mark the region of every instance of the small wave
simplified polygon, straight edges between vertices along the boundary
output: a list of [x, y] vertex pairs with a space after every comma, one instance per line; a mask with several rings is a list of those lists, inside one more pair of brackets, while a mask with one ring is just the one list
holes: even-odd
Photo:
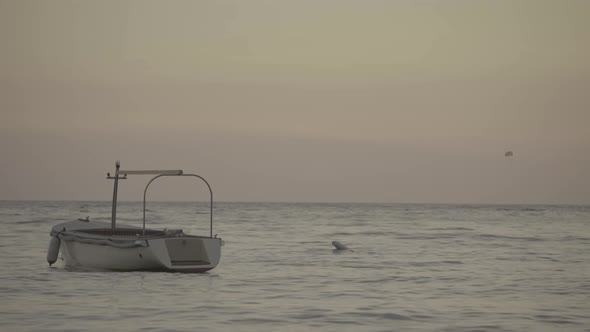
[[233, 319], [228, 321], [228, 322], [237, 323], [263, 323], [261, 324], [268, 323], [283, 323], [286, 321], [282, 320], [275, 319], [261, 318], [244, 318], [242, 319]]
[[378, 319], [393, 320], [413, 320], [412, 318], [407, 316], [395, 313], [379, 313], [365, 312], [361, 313], [357, 312], [353, 312], [351, 313], [346, 313], [346, 315], [361, 317], [374, 318]]
[[580, 325], [581, 323], [574, 321], [571, 320], [564, 317], [553, 315], [548, 315], [538, 314], [540, 315], [535, 315], [534, 318], [539, 321], [546, 323], [561, 324]]
[[301, 314], [303, 315], [297, 315], [292, 317], [295, 319], [302, 319], [306, 320], [311, 319], [317, 319], [325, 317], [324, 315], [318, 314]]
[[560, 325], [562, 324], [577, 325], [581, 325], [582, 323], [577, 322], [573, 321], [560, 319], [555, 319], [557, 320], [540, 320], [547, 323], [560, 324]]
[[414, 266], [430, 266], [434, 265], [451, 264], [456, 264], [456, 265], [460, 264], [464, 264], [464, 263], [460, 261], [449, 260], [446, 260], [442, 261], [438, 261], [418, 262], [410, 262], [409, 265]]
[[325, 319], [324, 321], [327, 323], [339, 324], [350, 325], [363, 325], [363, 323], [357, 321], [351, 320], [330, 319]]
[[496, 209], [496, 211], [515, 212], [542, 212], [546, 211], [545, 209], [541, 208], [525, 207], [516, 206], [512, 207], [500, 207]]
[[396, 233], [392, 232], [385, 232], [367, 231], [369, 232], [364, 232], [358, 233], [358, 235], [367, 236], [375, 236], [388, 235], [392, 235]]
[[416, 314], [409, 316], [414, 320], [430, 320], [434, 318], [434, 316], [423, 314]]
[[357, 234], [346, 232], [338, 232], [336, 233], [332, 233], [331, 236], [346, 236], [355, 235]]
[[468, 327], [466, 330], [466, 331], [471, 332], [484, 332], [496, 330], [502, 330], [502, 327], [497, 325], [483, 325], [479, 326]]
[[398, 235], [398, 239], [413, 240], [430, 240], [447, 239], [451, 239], [459, 237], [465, 236], [465, 234], [457, 233], [440, 233], [438, 234], [424, 234], [408, 235], [410, 234], [402, 235]]
[[473, 228], [461, 227], [441, 227], [437, 228], [430, 228], [426, 230], [441, 231], [471, 231], [475, 230]]
[[28, 224], [43, 223], [50, 220], [25, 220], [21, 221], [16, 221], [15, 224]]
[[384, 283], [395, 279], [393, 278], [383, 278], [381, 279], [364, 280], [360, 280], [357, 282], [362, 283]]
[[376, 316], [375, 317], [383, 319], [394, 320], [412, 320], [411, 318], [403, 315], [392, 313], [386, 313], [384, 314], [380, 314]]
[[345, 236], [399, 236], [403, 237], [405, 236], [409, 236], [411, 235], [392, 231], [378, 232], [380, 231], [367, 231], [363, 232], [354, 233], [348, 232], [339, 232], [328, 234], [328, 235], [332, 237]]
[[526, 237], [510, 236], [506, 235], [488, 234], [481, 234], [477, 236], [485, 239], [493, 239], [514, 240], [535, 241], [543, 241], [545, 240], [537, 237]]
[[560, 261], [554, 258], [546, 256], [538, 256], [537, 258], [544, 260], [550, 261], [553, 262], [560, 262]]
[[323, 312], [320, 310], [314, 310], [316, 311], [311, 311], [300, 314], [293, 315], [292, 318], [297, 319], [306, 319], [304, 320], [311, 319], [320, 319], [326, 317], [326, 315], [321, 313]]
[[561, 240], [566, 241], [590, 241], [590, 238], [586, 237], [576, 236], [566, 236], [561, 239]]

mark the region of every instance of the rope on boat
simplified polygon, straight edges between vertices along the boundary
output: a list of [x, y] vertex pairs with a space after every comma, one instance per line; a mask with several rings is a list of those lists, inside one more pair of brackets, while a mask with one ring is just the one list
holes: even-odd
[[62, 234], [58, 237], [62, 240], [67, 241], [74, 241], [82, 243], [97, 245], [112, 246], [112, 247], [121, 248], [147, 247], [147, 244], [145, 241], [137, 240], [117, 240], [117, 241], [110, 239], [93, 239], [82, 237], [72, 234], [60, 233]]

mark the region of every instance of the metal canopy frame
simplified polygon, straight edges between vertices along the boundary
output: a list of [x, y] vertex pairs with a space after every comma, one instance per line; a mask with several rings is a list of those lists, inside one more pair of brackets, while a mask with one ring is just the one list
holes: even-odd
[[[113, 179], [114, 181], [111, 228], [116, 229], [116, 214], [117, 202], [118, 180], [127, 178], [127, 175], [144, 175], [157, 174], [149, 181], [144, 190], [143, 201], [143, 220], [142, 235], [145, 235], [146, 198], [148, 189], [152, 182], [160, 177], [171, 176], [175, 177], [180, 176], [195, 177], [201, 179], [208, 187], [210, 195], [210, 237], [213, 238], [213, 192], [209, 183], [202, 177], [196, 174], [184, 174], [182, 170], [120, 170], [120, 162], [116, 160], [116, 169], [115, 176], [111, 176], [107, 172], [107, 179]], [[123, 173], [122, 177], [118, 176]]]
[[213, 193], [211, 187], [207, 181], [202, 177], [198, 175], [194, 174], [185, 174], [182, 173], [178, 174], [160, 174], [154, 177], [149, 181], [144, 190], [143, 203], [143, 235], [145, 235], [145, 221], [146, 203], [146, 199], [147, 191], [151, 183], [155, 180], [161, 177], [170, 176], [174, 177], [179, 176], [195, 177], [201, 179], [207, 186], [209, 190], [210, 194], [210, 237], [213, 238]]

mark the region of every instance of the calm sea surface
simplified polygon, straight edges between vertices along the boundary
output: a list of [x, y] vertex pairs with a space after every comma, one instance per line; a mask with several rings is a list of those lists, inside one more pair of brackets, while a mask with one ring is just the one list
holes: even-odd
[[[590, 331], [590, 206], [486, 206], [464, 205], [222, 203], [215, 204], [214, 230], [225, 242], [219, 267], [205, 274], [89, 271], [65, 268], [61, 259], [50, 269], [45, 258], [51, 225], [87, 216], [95, 220], [110, 221], [110, 202], [0, 202], [0, 249], [0, 331], [424, 331]], [[147, 224], [154, 228], [181, 228], [192, 234], [208, 234], [208, 209], [206, 204], [176, 203], [148, 203]], [[141, 225], [141, 203], [119, 203], [119, 223]], [[349, 246], [354, 252], [335, 252], [331, 244], [335, 239]]]

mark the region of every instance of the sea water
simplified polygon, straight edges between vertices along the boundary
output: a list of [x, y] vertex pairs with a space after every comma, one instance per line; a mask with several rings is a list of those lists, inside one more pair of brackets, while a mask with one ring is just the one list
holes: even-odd
[[[205, 274], [96, 271], [66, 267], [61, 259], [50, 268], [45, 260], [51, 225], [89, 216], [91, 220], [110, 221], [110, 202], [46, 202], [0, 201], [0, 268], [0, 330], [5, 331], [590, 331], [590, 206], [527, 206], [376, 204], [215, 203], [213, 232], [225, 241], [219, 266]], [[153, 228], [182, 228], [186, 233], [207, 235], [209, 231], [208, 205], [182, 202], [152, 202], [148, 204], [147, 225]], [[118, 222], [141, 226], [142, 204], [119, 203]], [[353, 251], [334, 251], [331, 241], [340, 241]]]

